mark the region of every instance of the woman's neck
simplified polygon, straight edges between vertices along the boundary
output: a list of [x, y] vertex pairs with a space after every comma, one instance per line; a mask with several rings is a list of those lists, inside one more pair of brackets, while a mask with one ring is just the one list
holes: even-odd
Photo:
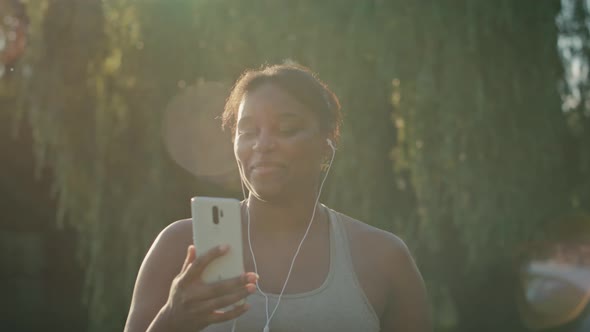
[[320, 203], [316, 204], [316, 198], [313, 194], [301, 199], [291, 199], [287, 201], [275, 202], [270, 202], [261, 200], [250, 194], [245, 206], [246, 210], [246, 222], [250, 218], [251, 227], [256, 230], [256, 233], [262, 233], [278, 235], [282, 233], [289, 234], [298, 234], [306, 230], [313, 215], [315, 224], [322, 216]]

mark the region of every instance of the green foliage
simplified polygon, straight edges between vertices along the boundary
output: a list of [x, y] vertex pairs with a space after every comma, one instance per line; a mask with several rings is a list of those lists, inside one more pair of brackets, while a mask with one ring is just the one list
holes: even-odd
[[574, 192], [571, 203], [578, 208], [589, 209], [590, 203], [590, 164], [590, 149], [587, 148], [587, 144], [590, 140], [590, 105], [588, 97], [590, 96], [590, 82], [588, 78], [588, 68], [590, 64], [590, 30], [585, 23], [590, 15], [588, 5], [582, 2], [570, 0], [562, 0], [562, 9], [556, 21], [560, 31], [558, 43], [565, 71], [564, 76], [560, 81], [560, 90], [562, 98], [562, 107], [566, 116], [566, 121], [571, 131], [572, 135], [567, 147], [570, 168], [569, 173]]
[[[461, 231], [452, 238], [464, 243], [471, 261], [494, 257], [534, 235], [534, 229], [550, 218], [563, 212], [569, 195], [565, 180], [563, 152], [566, 130], [559, 107], [559, 99], [554, 83], [560, 72], [554, 47], [557, 30], [547, 23], [556, 14], [554, 3], [532, 7], [500, 1], [485, 5], [468, 3], [464, 7], [426, 6], [417, 9], [426, 20], [414, 29], [428, 31], [428, 35], [413, 38], [425, 55], [414, 61], [408, 58], [404, 62], [412, 69], [408, 75], [401, 76], [394, 91], [397, 105], [395, 115], [400, 143], [394, 152], [398, 168], [409, 170], [418, 200], [418, 211], [423, 234], [431, 233], [429, 243], [435, 250], [444, 246], [439, 227], [449, 227], [450, 222]], [[407, 17], [415, 17], [417, 11]]]
[[33, 129], [39, 167], [49, 166], [54, 172], [60, 220], [73, 224], [80, 233], [80, 257], [86, 269], [90, 331], [121, 330], [139, 263], [158, 231], [173, 220], [187, 216], [189, 198], [198, 193], [235, 195], [191, 176], [170, 161], [161, 140], [163, 109], [179, 91], [179, 81], [191, 84], [199, 80], [231, 82], [246, 68], [292, 59], [316, 70], [341, 98], [345, 115], [343, 135], [325, 198], [331, 206], [367, 222], [400, 234], [415, 252], [433, 294], [450, 294], [457, 303], [461, 284], [480, 288], [497, 262], [508, 258], [516, 246], [539, 235], [536, 229], [568, 208], [571, 191], [564, 176], [568, 168], [561, 152], [568, 134], [561, 113], [555, 83], [560, 73], [555, 47], [556, 31], [552, 23], [558, 9], [553, 2], [519, 1], [464, 1], [450, 5], [437, 2], [375, 1], [202, 0], [152, 1], [111, 0], [88, 2], [61, 0], [30, 6], [30, 45], [22, 66], [32, 73], [20, 76], [12, 83], [19, 88], [17, 118], [27, 117]]

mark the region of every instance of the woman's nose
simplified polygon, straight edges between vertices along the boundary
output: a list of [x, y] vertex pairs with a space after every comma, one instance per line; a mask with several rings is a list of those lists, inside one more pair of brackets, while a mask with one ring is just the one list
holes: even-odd
[[276, 145], [276, 138], [271, 134], [267, 132], [263, 131], [261, 131], [257, 137], [254, 145], [253, 148], [256, 151], [260, 151], [273, 150]]

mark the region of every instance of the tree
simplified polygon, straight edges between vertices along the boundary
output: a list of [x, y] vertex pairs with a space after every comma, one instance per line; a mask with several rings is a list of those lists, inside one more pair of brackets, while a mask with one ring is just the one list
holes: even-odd
[[564, 75], [560, 82], [560, 89], [562, 100], [562, 106], [571, 134], [570, 139], [566, 147], [569, 160], [569, 180], [574, 192], [572, 199], [573, 206], [590, 211], [590, 160], [590, 149], [587, 148], [590, 141], [590, 104], [588, 100], [590, 90], [588, 80], [590, 52], [590, 31], [585, 23], [589, 16], [588, 4], [576, 1], [564, 0], [562, 4], [562, 9], [556, 21], [560, 32], [558, 40], [559, 53], [565, 69]]
[[514, 305], [516, 275], [511, 262], [518, 249], [542, 235], [537, 231], [569, 209], [571, 193], [567, 180], [567, 165], [564, 152], [568, 134], [560, 109], [558, 92], [555, 87], [560, 75], [560, 67], [555, 46], [557, 31], [552, 23], [559, 6], [551, 2], [543, 3], [496, 1], [484, 3], [464, 2], [462, 6], [416, 5], [406, 16], [415, 22], [414, 28], [407, 31], [408, 43], [414, 43], [419, 55], [400, 59], [407, 66], [394, 84], [395, 122], [399, 131], [394, 164], [397, 168], [408, 172], [417, 198], [417, 229], [414, 233], [430, 256], [428, 275], [435, 274], [449, 292], [458, 311], [460, 330], [514, 330], [519, 328]]

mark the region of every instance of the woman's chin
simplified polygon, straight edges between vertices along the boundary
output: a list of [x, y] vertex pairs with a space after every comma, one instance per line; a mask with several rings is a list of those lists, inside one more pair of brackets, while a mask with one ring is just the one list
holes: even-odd
[[279, 201], [285, 197], [285, 190], [279, 186], [273, 185], [267, 186], [255, 186], [252, 191], [252, 193], [258, 200], [268, 202]]

